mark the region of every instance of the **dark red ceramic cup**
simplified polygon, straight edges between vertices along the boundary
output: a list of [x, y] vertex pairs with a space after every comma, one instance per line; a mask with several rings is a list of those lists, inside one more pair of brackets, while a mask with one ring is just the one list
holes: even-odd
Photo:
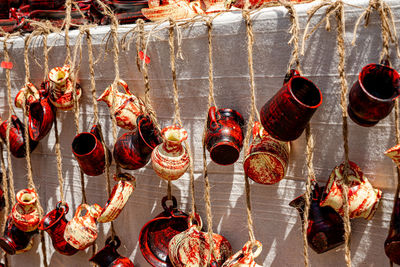
[[110, 237], [106, 240], [105, 244], [106, 244], [104, 248], [98, 252], [91, 258], [88, 260], [95, 263], [101, 267], [134, 267], [133, 263], [129, 260], [129, 258], [121, 256], [117, 251], [121, 244], [121, 242], [118, 236], [114, 236], [114, 240]]
[[64, 0], [29, 0], [27, 1], [30, 7], [31, 11], [34, 10], [57, 10], [64, 6], [66, 1]]
[[318, 87], [311, 81], [304, 77], [300, 76], [298, 72], [293, 70], [285, 77], [284, 86], [261, 108], [260, 115], [261, 123], [265, 130], [274, 138], [281, 141], [292, 141], [298, 138], [302, 133], [313, 115], [322, 102], [322, 94]]
[[55, 115], [55, 110], [47, 97], [34, 102], [29, 105], [29, 128], [28, 126], [30, 138], [35, 141], [39, 141], [47, 135], [51, 129], [54, 121]]
[[0, 19], [9, 19], [9, 0], [0, 0]]
[[364, 67], [360, 73], [358, 79], [354, 84], [350, 91], [349, 96], [348, 112], [351, 119], [356, 123], [362, 126], [369, 127], [376, 124], [390, 113], [395, 103], [395, 99], [398, 97], [400, 88], [400, 80], [399, 73], [389, 66], [382, 64], [369, 64]]
[[84, 132], [77, 135], [74, 139], [72, 143], [72, 150], [74, 155], [77, 160], [82, 171], [86, 174], [92, 176], [97, 176], [103, 173], [105, 169], [105, 153], [103, 145], [99, 133], [99, 129], [97, 125], [94, 125], [91, 130], [91, 132]]
[[225, 108], [217, 110], [213, 105], [209, 110], [207, 122], [207, 130], [205, 140], [205, 142], [211, 158], [215, 163], [222, 165], [229, 165], [234, 163], [239, 157], [243, 144], [243, 134], [244, 120], [241, 114], [234, 110]]
[[394, 207], [388, 235], [385, 241], [384, 246], [385, 252], [387, 256], [390, 260], [391, 261], [398, 265], [400, 264], [400, 199], [398, 196], [397, 198]]

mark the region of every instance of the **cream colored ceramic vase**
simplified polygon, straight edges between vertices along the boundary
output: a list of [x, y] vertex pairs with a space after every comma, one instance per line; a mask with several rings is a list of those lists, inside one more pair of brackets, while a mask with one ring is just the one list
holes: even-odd
[[[368, 220], [374, 216], [380, 201], [382, 193], [380, 189], [374, 189], [368, 180], [364, 175], [359, 166], [350, 161], [349, 164], [350, 166], [348, 175], [349, 183], [348, 203], [349, 207], [349, 214], [350, 218], [362, 217]], [[333, 208], [342, 216], [344, 215], [344, 210], [343, 191], [342, 187], [344, 182], [344, 162], [339, 166], [335, 167], [328, 179], [323, 198], [321, 199], [320, 206], [329, 206]]]
[[14, 102], [15, 106], [19, 108], [23, 108], [23, 105], [28, 105], [28, 106], [32, 103], [40, 100], [40, 95], [38, 90], [32, 83], [28, 82], [20, 89], [15, 98]]
[[175, 180], [181, 177], [186, 171], [189, 165], [190, 160], [186, 149], [182, 143], [186, 140], [188, 136], [187, 131], [180, 126], [174, 125], [164, 128], [161, 133], [163, 138], [163, 143], [157, 146], [153, 151], [151, 156], [153, 169], [159, 177], [165, 180]]
[[17, 202], [14, 206], [11, 213], [12, 217], [13, 223], [16, 227], [22, 231], [26, 232], [30, 232], [35, 230], [38, 226], [40, 221], [40, 216], [37, 205], [37, 196], [36, 192], [32, 189], [23, 189], [16, 194], [16, 198]]
[[[223, 267], [263, 267], [255, 262], [255, 258], [259, 256], [262, 251], [262, 245], [257, 239], [253, 247], [251, 242], [252, 241], [248, 241], [243, 247], [241, 251], [239, 251], [228, 259], [222, 266]], [[253, 252], [254, 247], [257, 249]]]

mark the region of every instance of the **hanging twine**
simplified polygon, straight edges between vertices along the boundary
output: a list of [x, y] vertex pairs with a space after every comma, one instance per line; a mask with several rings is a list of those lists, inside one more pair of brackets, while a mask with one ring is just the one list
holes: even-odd
[[68, 64], [71, 63], [71, 53], [70, 42], [69, 31], [71, 23], [71, 19], [72, 1], [74, 0], [66, 0], [65, 5], [66, 10], [65, 23], [65, 37], [66, 53], [67, 53], [64, 64]]
[[0, 138], [0, 160], [2, 176], [2, 187], [5, 203], [5, 205], [3, 213], [3, 219], [1, 227], [1, 233], [3, 233], [5, 228], [6, 221], [9, 214], [10, 206], [9, 192], [8, 185], [8, 181], [7, 173], [4, 160], [3, 151], [3, 147], [4, 143]]

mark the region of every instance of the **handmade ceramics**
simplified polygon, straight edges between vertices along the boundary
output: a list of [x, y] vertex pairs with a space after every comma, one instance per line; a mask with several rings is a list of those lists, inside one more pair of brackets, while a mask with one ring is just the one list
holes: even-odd
[[164, 128], [161, 133], [163, 137], [164, 142], [156, 147], [153, 151], [151, 156], [153, 169], [160, 178], [167, 180], [175, 180], [181, 177], [185, 172], [189, 165], [189, 156], [186, 149], [182, 143], [186, 140], [188, 135], [186, 130], [178, 125], [173, 125]]
[[130, 24], [134, 23], [137, 19], [141, 18], [145, 18], [141, 12], [142, 7], [143, 8], [147, 8], [148, 6], [148, 1], [146, 0], [119, 0], [121, 1], [116, 0], [112, 0], [112, 4], [116, 9], [114, 13], [120, 24]]
[[197, 215], [196, 222], [197, 220], [197, 225], [192, 223], [192, 220], [189, 220], [189, 229], [181, 233], [174, 236], [171, 240], [168, 248], [169, 254], [169, 258], [174, 267], [201, 266], [220, 266], [232, 255], [232, 249], [230, 244], [223, 236], [213, 233], [213, 240], [214, 244], [213, 251], [210, 258], [210, 262], [207, 261], [210, 251], [209, 234], [201, 231], [201, 221]]
[[391, 148], [384, 152], [384, 154], [392, 159], [395, 164], [396, 164], [399, 169], [400, 167], [400, 144], [397, 145]]
[[174, 20], [186, 19], [191, 18], [199, 14], [204, 14], [204, 11], [202, 10], [200, 1], [191, 1], [185, 0], [163, 1], [161, 6], [159, 0], [149, 0], [149, 8], [142, 8], [141, 13], [148, 19], [152, 21], [158, 21], [170, 18]]
[[[106, 161], [104, 148], [101, 137], [100, 128], [98, 125], [94, 125], [90, 132], [84, 132], [79, 134], [73, 139], [72, 146], [72, 150], [74, 155], [77, 160], [82, 171], [86, 174], [92, 176], [97, 176], [103, 173], [105, 169]], [[107, 150], [109, 162], [111, 162], [111, 153]]]
[[[96, 224], [96, 220], [99, 216], [102, 210], [100, 206], [96, 204], [90, 206], [86, 204], [81, 204], [77, 209], [74, 218], [68, 222], [65, 228], [64, 234], [64, 238], [70, 245], [79, 250], [83, 250], [93, 244], [97, 238], [98, 230]], [[86, 210], [86, 214], [81, 215], [82, 210]]]
[[51, 70], [48, 74], [48, 78], [49, 82], [48, 85], [48, 89], [50, 94], [49, 98], [51, 102], [57, 109], [64, 110], [69, 110], [73, 109], [74, 105], [74, 92], [76, 95], [77, 102], [80, 98], [82, 92], [79, 84], [76, 84], [76, 88], [73, 88], [73, 82], [70, 76], [70, 65], [65, 65], [62, 67], [56, 67]]
[[162, 200], [162, 206], [164, 210], [153, 219], [147, 222], [140, 231], [139, 240], [140, 249], [142, 254], [149, 264], [155, 267], [173, 267], [168, 256], [168, 245], [171, 239], [176, 235], [188, 229], [188, 215], [177, 208], [177, 203], [176, 198], [172, 195], [172, 206], [167, 207], [166, 202], [169, 199], [165, 196]]
[[[137, 117], [143, 114], [144, 106], [143, 102], [141, 100], [131, 93], [126, 82], [122, 80], [119, 80], [119, 84], [125, 89], [125, 93], [115, 92], [115, 111], [114, 113], [118, 126], [124, 129], [132, 131], [136, 130], [137, 126]], [[111, 84], [96, 101], [103, 101], [107, 104], [109, 108], [112, 108], [113, 95], [112, 91], [113, 91]]]
[[390, 261], [394, 262], [396, 264], [400, 264], [400, 199], [398, 196], [395, 201], [393, 212], [388, 235], [385, 241], [384, 246], [386, 255], [389, 257]]
[[[348, 173], [349, 187], [348, 197], [349, 213], [350, 218], [362, 217], [368, 220], [372, 218], [375, 213], [380, 201], [382, 193], [379, 189], [374, 189], [359, 167], [353, 162], [349, 161], [349, 169]], [[330, 206], [336, 210], [340, 215], [344, 214], [342, 186], [344, 182], [344, 162], [339, 166], [335, 167], [330, 176], [327, 183], [323, 198], [321, 200], [320, 205], [321, 207]]]
[[[242, 9], [248, 8], [251, 9], [262, 7], [261, 6], [266, 4], [275, 5], [280, 5], [279, 1], [277, 0], [249, 0], [247, 4], [246, 2], [248, 1], [242, 0], [226, 0], [225, 2], [225, 6], [228, 10], [231, 6]], [[315, 0], [286, 0], [286, 2], [290, 2], [294, 4], [303, 3], [308, 3], [313, 1]]]
[[72, 255], [79, 251], [70, 245], [64, 238], [64, 233], [66, 226], [68, 222], [65, 217], [69, 210], [67, 203], [63, 204], [59, 202], [54, 210], [51, 211], [46, 215], [42, 218], [38, 227], [39, 230], [46, 231], [50, 235], [52, 242], [53, 246], [55, 250], [64, 255]]
[[11, 215], [15, 226], [22, 231], [26, 232], [30, 232], [35, 230], [38, 226], [40, 221], [40, 217], [39, 212], [37, 205], [37, 195], [34, 189], [24, 189], [19, 191], [16, 195], [17, 202], [12, 209]]
[[[25, 142], [24, 125], [15, 115], [11, 115], [11, 119], [10, 136], [9, 134], [10, 142], [10, 150], [12, 155], [18, 158], [23, 158], [26, 154]], [[5, 143], [7, 142], [7, 138], [6, 131], [7, 133], [8, 120], [4, 120], [0, 125], [0, 136]], [[29, 140], [30, 148], [31, 153], [35, 149], [38, 144], [38, 141]]]
[[106, 242], [105, 243], [105, 247], [98, 252], [93, 257], [88, 260], [95, 263], [100, 267], [134, 267], [133, 263], [129, 260], [129, 258], [121, 256], [117, 251], [121, 244], [121, 242], [118, 236], [114, 236], [113, 240], [112, 237], [107, 238]]
[[[332, 249], [344, 243], [344, 226], [342, 218], [335, 210], [328, 206], [323, 208], [319, 205], [324, 189], [323, 187], [319, 187], [316, 183], [310, 196], [310, 206], [308, 219], [309, 221], [307, 231], [307, 238], [309, 246], [317, 253], [322, 253]], [[289, 205], [296, 208], [299, 211], [302, 222], [304, 220], [305, 200], [305, 196], [304, 194], [291, 201]]]
[[281, 141], [292, 141], [298, 138], [302, 133], [313, 115], [322, 102], [322, 94], [318, 87], [308, 79], [299, 75], [298, 71], [292, 70], [285, 78], [283, 87], [262, 107], [260, 113], [261, 123], [264, 128], [272, 137]]
[[274, 139], [266, 132], [258, 121], [254, 123], [253, 130], [253, 140], [245, 157], [244, 164], [244, 170], [247, 176], [257, 183], [264, 184], [273, 184], [278, 182], [283, 179], [286, 173], [289, 160], [290, 145], [289, 142], [285, 142]]
[[15, 98], [14, 101], [15, 106], [19, 108], [23, 108], [23, 104], [24, 105], [28, 106], [34, 102], [39, 101], [40, 97], [39, 91], [32, 83], [28, 82], [20, 89]]
[[0, 238], [0, 247], [8, 254], [12, 255], [22, 253], [27, 251], [31, 249], [33, 244], [33, 236], [38, 233], [37, 229], [33, 231], [29, 232], [24, 232], [17, 228], [13, 222], [12, 216], [10, 214], [7, 219], [3, 237]]
[[263, 267], [255, 262], [255, 258], [257, 258], [262, 251], [262, 244], [257, 240], [256, 240], [254, 245], [256, 248], [255, 252], [253, 252], [253, 248], [252, 243], [253, 242], [249, 241], [243, 246], [242, 250], [231, 256], [222, 266], [223, 267]]
[[222, 165], [226, 165], [233, 164], [238, 158], [243, 145], [243, 135], [244, 119], [240, 113], [231, 109], [218, 109], [218, 111], [214, 105], [209, 110], [207, 122], [207, 129], [205, 139], [205, 143], [210, 154], [211, 159], [216, 163]]
[[113, 155], [115, 160], [121, 168], [125, 169], [134, 170], [144, 167], [150, 159], [153, 149], [158, 145], [162, 143], [162, 139], [159, 131], [152, 121], [149, 116], [141, 115], [137, 118], [137, 131], [123, 134], [122, 136], [118, 138], [114, 146]]
[[387, 65], [381, 64], [369, 64], [362, 68], [357, 81], [354, 84], [349, 93], [349, 97], [348, 112], [351, 119], [356, 123], [362, 126], [370, 127], [376, 124], [390, 113], [395, 103], [395, 99], [398, 97], [400, 89], [400, 77], [398, 72]]
[[131, 175], [127, 173], [122, 173], [114, 175], [114, 180], [119, 182], [114, 186], [110, 196], [107, 202], [100, 215], [97, 219], [98, 222], [103, 223], [110, 222], [116, 219], [122, 211], [126, 203], [129, 199], [136, 186], [136, 179]]

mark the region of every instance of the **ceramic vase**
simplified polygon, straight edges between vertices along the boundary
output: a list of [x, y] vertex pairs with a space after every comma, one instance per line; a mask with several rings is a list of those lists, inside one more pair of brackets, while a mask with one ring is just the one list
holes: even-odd
[[16, 198], [17, 202], [12, 209], [11, 215], [14, 223], [16, 227], [22, 231], [27, 232], [35, 231], [38, 226], [40, 221], [40, 217], [37, 205], [37, 196], [36, 192], [32, 189], [23, 189], [16, 194]]

